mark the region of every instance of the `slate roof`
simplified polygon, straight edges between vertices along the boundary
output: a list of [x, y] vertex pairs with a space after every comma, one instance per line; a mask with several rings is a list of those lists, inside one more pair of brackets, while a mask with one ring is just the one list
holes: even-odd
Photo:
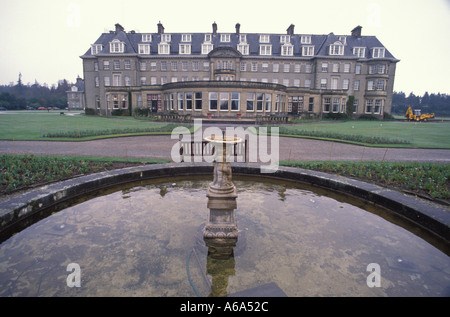
[[[315, 47], [314, 52], [314, 56], [304, 56], [305, 58], [332, 57], [329, 53], [329, 46], [339, 40], [339, 36], [346, 36], [346, 42], [344, 48], [344, 55], [333, 56], [340, 58], [356, 58], [353, 54], [353, 47], [366, 47], [364, 59], [371, 59], [371, 48], [385, 46], [374, 36], [366, 36], [336, 35], [332, 33], [326, 35], [303, 34], [311, 36], [311, 44], [301, 44], [301, 38], [302, 34], [295, 34], [291, 36], [290, 41], [294, 48], [293, 57], [302, 57], [302, 46], [307, 45], [312, 45]], [[103, 33], [94, 44], [101, 44], [103, 48], [101, 52], [96, 55], [106, 55], [111, 54], [116, 55], [125, 54], [138, 55], [138, 44], [151, 44], [151, 49], [150, 56], [154, 55], [158, 56], [158, 45], [161, 41], [161, 34], [157, 33], [149, 33], [125, 32], [119, 24], [119, 30], [116, 24], [116, 31], [111, 31], [108, 33]], [[204, 42], [205, 34], [211, 34], [211, 43], [215, 48], [225, 46], [230, 46], [236, 49], [239, 42], [239, 35], [234, 32], [218, 32], [216, 35], [211, 32], [199, 33], [184, 33], [164, 33], [171, 35], [170, 48], [170, 55], [162, 55], [169, 56], [179, 55], [179, 44], [185, 43], [181, 41], [182, 34], [191, 34], [191, 42], [186, 42], [186, 44], [191, 44], [191, 55], [181, 55], [182, 56], [201, 56], [202, 44]], [[280, 36], [287, 34], [259, 33], [240, 33], [246, 35], [247, 41], [249, 45], [249, 55], [243, 55], [250, 57], [262, 56], [259, 53], [260, 45], [265, 43], [260, 43], [259, 40], [260, 35], [270, 35], [270, 43], [267, 43], [272, 45], [272, 55], [263, 57], [289, 57], [281, 55], [281, 49]], [[124, 53], [111, 53], [109, 43], [114, 40], [119, 40], [125, 44]], [[142, 34], [151, 34], [152, 38], [152, 42], [142, 42]], [[230, 34], [230, 42], [221, 42], [220, 39], [221, 34]], [[385, 59], [390, 59], [397, 61], [393, 55], [385, 48]], [[87, 58], [92, 56], [90, 47], [81, 58]]]

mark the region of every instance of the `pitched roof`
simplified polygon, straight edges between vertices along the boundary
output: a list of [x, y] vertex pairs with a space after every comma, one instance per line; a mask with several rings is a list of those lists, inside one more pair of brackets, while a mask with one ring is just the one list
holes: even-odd
[[[383, 44], [374, 36], [338, 35], [331, 33], [327, 35], [299, 34], [294, 34], [290, 36], [290, 42], [293, 46], [293, 57], [302, 57], [302, 46], [307, 45], [314, 46], [314, 56], [307, 56], [307, 58], [322, 57], [329, 57], [329, 47], [345, 37], [344, 54], [337, 57], [357, 58], [353, 54], [353, 47], [366, 47], [365, 58], [367, 59], [372, 58], [371, 53], [371, 48], [380, 47], [384, 48]], [[124, 52], [120, 54], [129, 54], [138, 55], [138, 44], [151, 44], [150, 55], [158, 55], [158, 44], [161, 43], [161, 34], [157, 33], [147, 33], [125, 32], [122, 27], [118, 28], [116, 24], [116, 31], [111, 31], [108, 33], [103, 33], [94, 44], [99, 44], [103, 47], [98, 55], [119, 54], [110, 52], [110, 42], [117, 40], [124, 43]], [[214, 34], [210, 32], [200, 33], [163, 33], [171, 35], [170, 48], [170, 56], [179, 54], [179, 44], [182, 44], [182, 34], [191, 34], [191, 41], [185, 44], [191, 44], [191, 56], [200, 56], [202, 52], [202, 45], [204, 42], [206, 33], [211, 35], [211, 43], [215, 48], [225, 46], [230, 46], [236, 49], [240, 39], [240, 35], [232, 32], [222, 32]], [[283, 43], [280, 42], [280, 37], [287, 34], [257, 33], [240, 33], [246, 36], [246, 43], [249, 44], [249, 57], [260, 56], [260, 45], [267, 44], [271, 44], [272, 48], [271, 57], [280, 57]], [[303, 35], [311, 36], [311, 44], [301, 44], [301, 38]], [[260, 35], [267, 35], [271, 38], [269, 43], [260, 43]], [[150, 34], [152, 39], [151, 42], [142, 42], [142, 34]], [[221, 34], [230, 34], [230, 42], [221, 42]], [[385, 48], [385, 58], [397, 61], [393, 55]], [[81, 57], [83, 58], [93, 56], [90, 49]]]

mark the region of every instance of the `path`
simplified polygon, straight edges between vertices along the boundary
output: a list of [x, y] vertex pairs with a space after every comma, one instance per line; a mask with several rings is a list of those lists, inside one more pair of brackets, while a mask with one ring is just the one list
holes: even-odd
[[[0, 154], [27, 154], [44, 155], [83, 156], [123, 157], [146, 158], [160, 158], [171, 159], [171, 149], [178, 140], [171, 139], [170, 135], [157, 135], [153, 136], [143, 136], [105, 139], [81, 142], [37, 141], [0, 141]], [[385, 148], [373, 148], [340, 143], [297, 138], [280, 138], [280, 160], [324, 161], [328, 160], [341, 161], [404, 161], [437, 162], [443, 162], [450, 163], [450, 150], [438, 149], [407, 149]]]

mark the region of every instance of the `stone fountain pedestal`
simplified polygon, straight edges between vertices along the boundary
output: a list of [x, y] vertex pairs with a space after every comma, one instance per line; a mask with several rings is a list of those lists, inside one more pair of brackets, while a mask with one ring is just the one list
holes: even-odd
[[242, 141], [238, 138], [214, 138], [205, 140], [213, 143], [215, 147], [214, 176], [213, 182], [209, 183], [207, 194], [208, 200], [207, 205], [209, 212], [207, 222], [203, 230], [203, 236], [209, 252], [214, 258], [226, 258], [233, 255], [233, 249], [236, 245], [238, 238], [238, 228], [234, 212], [237, 207], [236, 201], [237, 197], [236, 187], [232, 182], [232, 176], [230, 158], [234, 144]]

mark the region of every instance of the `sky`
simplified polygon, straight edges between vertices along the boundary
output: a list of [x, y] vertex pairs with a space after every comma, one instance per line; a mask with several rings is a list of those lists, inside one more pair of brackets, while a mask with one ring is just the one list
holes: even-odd
[[219, 32], [235, 32], [235, 23], [241, 23], [241, 33], [269, 33], [284, 34], [290, 24], [295, 24], [295, 34], [327, 34], [348, 35], [355, 26], [362, 25], [362, 35], [374, 35], [400, 61], [397, 65], [394, 90], [419, 95], [426, 93], [450, 93], [450, 0], [317, 0], [313, 1], [295, 0], [232, 0], [222, 1], [200, 0], [149, 0], [145, 1], [129, 0], [0, 0], [0, 86], [17, 82], [20, 72], [23, 84], [57, 84], [58, 80], [65, 79], [74, 83], [78, 75], [83, 76], [81, 57], [104, 31], [114, 30], [115, 23], [120, 23], [126, 31], [147, 32], [156, 32], [159, 20], [164, 25], [166, 33], [191, 32], [210, 32], [212, 23], [217, 22]]

